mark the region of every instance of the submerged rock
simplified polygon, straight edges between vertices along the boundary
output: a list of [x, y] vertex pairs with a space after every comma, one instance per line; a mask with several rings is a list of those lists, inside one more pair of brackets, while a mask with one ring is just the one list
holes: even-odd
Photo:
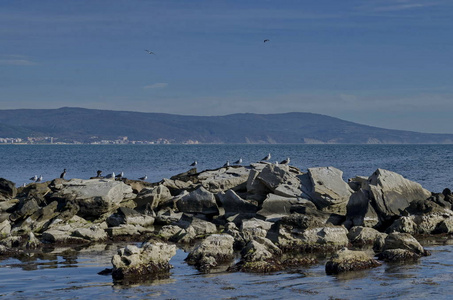
[[327, 262], [325, 266], [325, 270], [327, 274], [338, 274], [344, 272], [350, 271], [354, 271], [366, 269], [377, 267], [381, 265], [380, 263], [369, 256], [366, 252], [362, 251], [354, 251], [344, 248], [335, 253]]
[[123, 248], [119, 249], [117, 254], [113, 256], [112, 261], [113, 268], [112, 275], [113, 279], [121, 279], [129, 277], [140, 278], [152, 278], [161, 276], [167, 274], [172, 267], [169, 262], [172, 257], [176, 254], [176, 246], [158, 242], [154, 243], [150, 242], [145, 242], [141, 248], [133, 245], [129, 245]]

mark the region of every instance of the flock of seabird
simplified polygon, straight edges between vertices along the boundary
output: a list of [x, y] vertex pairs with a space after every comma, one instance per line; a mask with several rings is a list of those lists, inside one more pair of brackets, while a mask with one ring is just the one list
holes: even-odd
[[[115, 179], [122, 180], [124, 177], [124, 173], [122, 170], [120, 173], [116, 174], [113, 172], [103, 177], [102, 176], [102, 171], [98, 170], [95, 178]], [[42, 174], [39, 177], [35, 175], [28, 180], [30, 180], [34, 182], [42, 182], [43, 178]], [[278, 161], [274, 163], [276, 164], [280, 164], [285, 165], [290, 163], [290, 159], [288, 156], [287, 158], [279, 163]], [[271, 159], [271, 154], [269, 153], [259, 162], [263, 162], [268, 161]], [[242, 158], [240, 158], [234, 162], [233, 165], [241, 165], [243, 161]], [[64, 169], [60, 176], [61, 179], [65, 179], [65, 178], [67, 171], [68, 170]], [[148, 177], [145, 174], [145, 176], [138, 178], [138, 179], [142, 181], [146, 181]], [[194, 162], [189, 165], [192, 167], [196, 167], [198, 163], [197, 159]], [[230, 167], [230, 162], [231, 161], [227, 160], [223, 167]]]

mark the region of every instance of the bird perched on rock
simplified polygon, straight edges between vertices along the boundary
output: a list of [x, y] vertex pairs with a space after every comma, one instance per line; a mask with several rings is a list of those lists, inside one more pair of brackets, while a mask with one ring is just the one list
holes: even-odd
[[229, 161], [228, 161], [222, 166], [225, 167], [229, 167], [230, 165]]
[[262, 161], [266, 161], [270, 160], [271, 156], [270, 152], [267, 156], [262, 159]]
[[281, 164], [289, 164], [290, 162], [290, 158], [289, 157], [284, 160], [279, 163]]
[[120, 181], [122, 179], [124, 175], [123, 171], [120, 172], [120, 173], [115, 176], [115, 178], [119, 179]]
[[115, 174], [113, 171], [112, 173], [105, 176], [106, 179], [115, 179]]
[[97, 173], [96, 177], [101, 177], [101, 175], [102, 171], [100, 170], [98, 170]]
[[234, 162], [234, 164], [239, 165], [242, 163], [242, 158], [240, 158], [240, 159]]
[[66, 178], [64, 178], [66, 174], [66, 170], [65, 168], [61, 174], [60, 173], [60, 178], [64, 179]]
[[36, 175], [32, 176], [34, 177], [29, 178], [29, 180], [37, 182], [36, 181], [38, 180], [38, 176]]
[[43, 176], [41, 174], [39, 178], [37, 178], [36, 182], [41, 182], [43, 180]]
[[191, 164], [190, 165], [190, 166], [195, 167], [197, 165], [197, 161], [195, 161]]
[[145, 181], [147, 179], [147, 175], [144, 176], [139, 178], [140, 180]]

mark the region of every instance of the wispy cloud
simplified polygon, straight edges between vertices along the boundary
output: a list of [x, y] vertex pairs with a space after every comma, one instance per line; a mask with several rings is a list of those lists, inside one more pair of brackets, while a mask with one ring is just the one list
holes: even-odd
[[359, 9], [364, 11], [380, 13], [378, 12], [391, 12], [411, 10], [423, 8], [428, 7], [441, 5], [443, 3], [440, 1], [435, 1], [413, 0], [384, 0], [382, 1], [377, 1], [369, 2], [365, 5], [360, 6]]
[[13, 54], [8, 55], [2, 54], [4, 55], [0, 55], [0, 65], [6, 65], [25, 66], [29, 66], [36, 65], [38, 64], [30, 60], [26, 56], [22, 55], [11, 55]]
[[166, 88], [168, 85], [168, 83], [155, 83], [150, 85], [144, 86], [144, 89], [159, 89]]
[[36, 65], [36, 63], [29, 60], [23, 59], [0, 59], [0, 65], [7, 65], [24, 66], [29, 66]]

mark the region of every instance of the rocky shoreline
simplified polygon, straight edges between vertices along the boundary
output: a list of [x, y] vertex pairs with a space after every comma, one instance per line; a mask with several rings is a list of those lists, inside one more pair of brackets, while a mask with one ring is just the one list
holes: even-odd
[[112, 258], [112, 268], [101, 273], [112, 275], [114, 280], [131, 279], [136, 280], [167, 276], [171, 268], [170, 261], [178, 248], [187, 249], [186, 262], [201, 272], [208, 273], [223, 265], [229, 272], [270, 272], [318, 263], [315, 255], [322, 254], [330, 257], [325, 266], [327, 275], [381, 266], [382, 262], [403, 262], [416, 260], [429, 254], [416, 238], [453, 233], [453, 196], [447, 187], [442, 193], [434, 193], [394, 172], [378, 169], [368, 177], [358, 176], [345, 182], [342, 178], [342, 171], [332, 167], [309, 168], [305, 173], [293, 166], [261, 162], [245, 166], [231, 166], [199, 172], [194, 168], [185, 173], [154, 183], [126, 179], [116, 180], [99, 177], [88, 179], [56, 179], [48, 182], [34, 183], [18, 188], [10, 181], [0, 178], [0, 259], [23, 256], [30, 252], [38, 253], [49, 245], [85, 245], [123, 240], [143, 243], [139, 248], [134, 243], [120, 249]]

